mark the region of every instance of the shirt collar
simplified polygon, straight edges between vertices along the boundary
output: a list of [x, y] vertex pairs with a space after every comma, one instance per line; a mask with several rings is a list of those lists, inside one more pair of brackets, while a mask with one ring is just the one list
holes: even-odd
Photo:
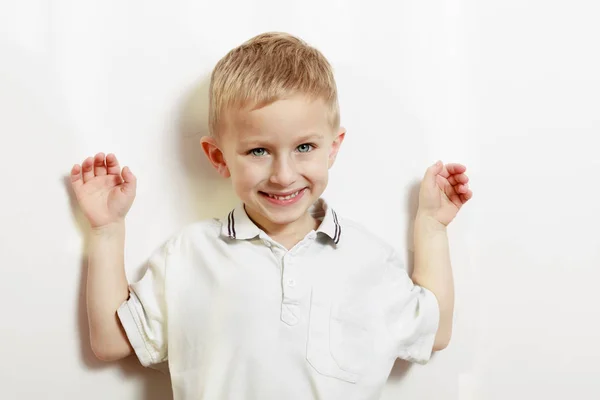
[[[240, 202], [233, 210], [228, 213], [227, 217], [221, 219], [221, 234], [222, 236], [240, 240], [252, 239], [264, 232], [254, 224], [245, 211], [244, 204]], [[326, 235], [332, 240], [334, 244], [338, 245], [341, 237], [342, 227], [336, 213], [327, 203], [323, 198], [319, 198], [309, 209], [309, 211], [313, 217], [321, 221], [321, 223], [316, 232], [320, 232]]]

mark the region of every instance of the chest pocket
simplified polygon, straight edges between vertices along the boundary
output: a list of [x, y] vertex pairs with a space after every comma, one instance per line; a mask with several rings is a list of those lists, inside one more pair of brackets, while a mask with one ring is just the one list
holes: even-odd
[[335, 296], [324, 290], [313, 289], [311, 296], [307, 350], [306, 359], [319, 374], [339, 379], [352, 383], [356, 383], [364, 372], [373, 353], [373, 332], [369, 328], [367, 307], [360, 297], [355, 298]]

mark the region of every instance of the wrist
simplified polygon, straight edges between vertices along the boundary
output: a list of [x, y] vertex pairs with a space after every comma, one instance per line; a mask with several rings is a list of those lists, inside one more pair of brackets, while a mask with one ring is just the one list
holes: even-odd
[[117, 234], [123, 233], [125, 230], [125, 223], [124, 219], [120, 219], [113, 222], [99, 226], [93, 227], [91, 229], [91, 234], [94, 236], [113, 236]]
[[438, 221], [436, 218], [419, 210], [418, 209], [415, 219], [414, 225], [416, 230], [433, 233], [436, 232], [440, 232], [447, 233], [447, 226]]

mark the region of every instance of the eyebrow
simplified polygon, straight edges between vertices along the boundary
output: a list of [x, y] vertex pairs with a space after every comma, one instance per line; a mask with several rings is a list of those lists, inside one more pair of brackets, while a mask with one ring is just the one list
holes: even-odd
[[[299, 143], [303, 143], [325, 139], [323, 134], [313, 133], [300, 137], [298, 141]], [[245, 147], [248, 147], [265, 143], [267, 143], [267, 141], [261, 138], [257, 137], [251, 137], [246, 140], [241, 141], [240, 144]]]
[[320, 140], [324, 139], [324, 135], [323, 134], [313, 133], [314, 134], [309, 134], [300, 138], [299, 142], [304, 142]]

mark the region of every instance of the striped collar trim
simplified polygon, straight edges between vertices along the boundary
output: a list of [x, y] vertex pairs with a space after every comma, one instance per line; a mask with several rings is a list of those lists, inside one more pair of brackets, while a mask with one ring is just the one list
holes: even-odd
[[242, 202], [238, 206], [228, 213], [227, 217], [222, 220], [221, 235], [233, 239], [241, 239], [239, 240], [251, 239], [260, 235], [261, 231], [248, 216]]
[[341, 224], [337, 214], [327, 203], [322, 197], [310, 207], [309, 211], [313, 217], [322, 221], [317, 231], [325, 234], [330, 237], [333, 242], [338, 246], [342, 232], [342, 224]]
[[[250, 239], [260, 236], [263, 231], [255, 225], [246, 212], [243, 203], [241, 203], [228, 213], [227, 217], [221, 220], [221, 235], [233, 239], [243, 240]], [[317, 231], [326, 235], [338, 246], [342, 233], [342, 228], [337, 213], [328, 205], [324, 199], [320, 198], [308, 209], [313, 217], [321, 221], [321, 223]]]

